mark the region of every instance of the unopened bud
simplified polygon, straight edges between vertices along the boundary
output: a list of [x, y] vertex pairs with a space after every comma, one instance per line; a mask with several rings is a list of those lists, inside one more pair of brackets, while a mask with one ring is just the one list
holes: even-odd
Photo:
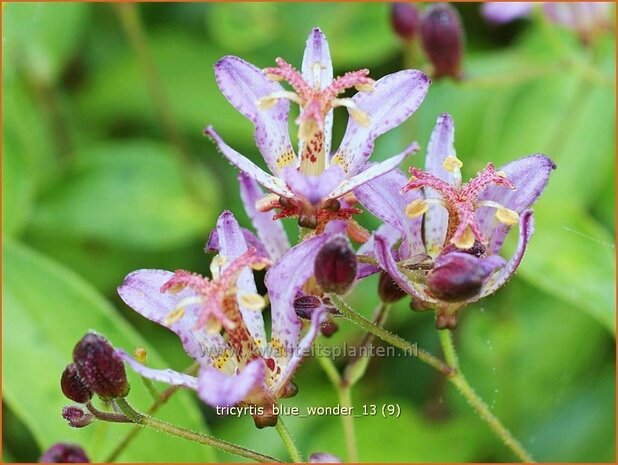
[[405, 291], [402, 290], [386, 272], [382, 272], [379, 279], [378, 288], [378, 292], [380, 297], [383, 302], [388, 303], [393, 303], [398, 301], [405, 297], [406, 295]]
[[113, 348], [104, 337], [93, 333], [87, 333], [76, 345], [73, 352], [73, 359], [78, 370], [80, 376], [93, 391], [105, 400], [126, 396], [129, 391], [129, 387], [123, 362], [114, 352]]
[[70, 426], [76, 428], [81, 428], [86, 426], [90, 424], [96, 420], [95, 416], [90, 413], [86, 411], [80, 406], [65, 406], [62, 410], [62, 417], [67, 420]]
[[296, 313], [300, 318], [307, 319], [311, 319], [311, 316], [314, 310], [321, 306], [322, 304], [321, 300], [317, 297], [312, 295], [307, 295], [298, 297], [294, 301], [294, 308]]
[[91, 399], [93, 394], [90, 388], [80, 376], [77, 367], [74, 363], [70, 363], [63, 372], [61, 378], [61, 388], [64, 395], [69, 399], [75, 402], [82, 403], [86, 403]]
[[356, 277], [357, 267], [357, 256], [346, 238], [338, 236], [326, 242], [316, 257], [314, 270], [315, 278], [318, 284], [324, 292], [333, 292], [339, 294], [345, 293], [352, 285]]
[[328, 319], [328, 320], [320, 325], [320, 331], [322, 335], [328, 338], [335, 334], [338, 331], [339, 327], [332, 319]]
[[449, 302], [456, 302], [470, 298], [478, 294], [487, 278], [498, 268], [504, 265], [504, 260], [496, 255], [485, 258], [478, 258], [472, 255], [460, 252], [454, 252], [439, 257], [433, 270], [428, 274], [427, 281], [428, 286], [433, 295], [439, 299]]
[[274, 405], [270, 405], [264, 406], [264, 411], [263, 415], [254, 415], [253, 417], [255, 426], [259, 429], [267, 427], [274, 427], [277, 423], [278, 419], [278, 415], [274, 413]]
[[297, 395], [299, 389], [297, 385], [297, 384], [292, 381], [289, 381], [282, 389], [279, 393], [279, 397], [284, 398], [289, 398], [293, 397]]
[[90, 462], [84, 450], [80, 447], [76, 445], [64, 443], [57, 443], [46, 450], [40, 458], [38, 463], [88, 463]]
[[419, 30], [420, 22], [420, 16], [418, 8], [414, 4], [408, 3], [392, 3], [391, 8], [390, 17], [392, 26], [397, 35], [404, 41], [412, 41]]
[[434, 67], [434, 78], [449, 76], [455, 78], [461, 78], [461, 63], [463, 51], [463, 30], [459, 14], [456, 9], [446, 3], [437, 3], [429, 6], [422, 16], [421, 23], [421, 40], [424, 51]]

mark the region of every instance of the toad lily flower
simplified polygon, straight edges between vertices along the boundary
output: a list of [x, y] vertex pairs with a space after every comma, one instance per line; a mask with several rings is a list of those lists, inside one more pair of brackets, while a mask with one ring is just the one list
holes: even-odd
[[325, 238], [317, 237], [306, 241], [296, 247], [269, 269], [266, 280], [271, 302], [272, 328], [270, 342], [267, 342], [261, 310], [265, 300], [257, 294], [250, 268], [261, 268], [268, 262], [248, 248], [242, 231], [232, 213], [224, 212], [217, 222], [216, 246], [219, 252], [212, 264], [213, 280], [183, 271], [174, 273], [161, 270], [138, 270], [128, 275], [117, 291], [125, 303], [147, 318], [170, 329], [179, 336], [186, 352], [200, 364], [199, 375], [195, 377], [168, 369], [161, 370], [147, 367], [120, 349], [117, 354], [138, 373], [147, 378], [196, 390], [203, 401], [212, 406], [262, 406], [266, 414], [255, 413], [254, 419], [258, 427], [275, 425], [277, 418], [268, 414], [279, 398], [293, 395], [296, 391], [291, 378], [318, 333], [323, 311], [320, 307], [314, 312], [306, 335], [301, 339], [301, 323], [294, 312], [293, 301], [296, 293], [308, 278], [306, 267], [297, 267], [299, 263], [316, 255]]
[[[454, 123], [447, 113], [439, 117], [430, 139], [426, 161], [426, 172], [411, 167], [412, 178], [408, 182], [401, 173], [393, 171], [358, 188], [355, 192], [361, 204], [386, 223], [387, 229], [383, 228], [374, 234], [374, 253], [378, 263], [413, 300], [412, 305], [418, 309], [434, 308], [438, 311], [436, 323], [439, 328], [455, 327], [459, 310], [468, 303], [474, 302], [493, 293], [511, 277], [520, 263], [533, 230], [533, 217], [530, 208], [543, 191], [555, 166], [551, 160], [543, 155], [532, 155], [510, 163], [497, 172], [491, 163], [472, 180], [462, 185], [460, 169], [463, 163], [457, 158], [454, 147]], [[507, 262], [498, 255], [510, 227], [519, 223], [519, 244], [513, 257]], [[392, 247], [400, 238], [402, 242], [396, 251]]]
[[[265, 187], [271, 193], [258, 202], [260, 210], [267, 211], [277, 208], [281, 209], [279, 217], [298, 217], [300, 226], [323, 230], [324, 223], [334, 219], [349, 220], [358, 210], [344, 207], [337, 200], [360, 185], [393, 169], [418, 146], [413, 144], [397, 155], [379, 164], [369, 166], [366, 162], [373, 151], [376, 138], [405, 121], [418, 107], [427, 93], [429, 80], [422, 72], [414, 70], [405, 70], [384, 77], [374, 82], [368, 75], [368, 70], [353, 71], [334, 79], [329, 47], [325, 35], [316, 27], [308, 37], [300, 72], [280, 57], [276, 61], [277, 66], [261, 70], [234, 55], [225, 57], [215, 65], [215, 74], [219, 88], [230, 103], [253, 123], [255, 128], [255, 141], [271, 173], [267, 173], [225, 143], [211, 126], [204, 130], [216, 143], [225, 157], [242, 171]], [[338, 107], [345, 107], [351, 115], [340, 148], [331, 155], [333, 110]], [[299, 104], [300, 113], [297, 119], [299, 142], [298, 156], [293, 149], [288, 132], [290, 101]], [[341, 94], [350, 87], [360, 91], [351, 98], [342, 98]], [[288, 82], [292, 90], [285, 90], [280, 81]]]

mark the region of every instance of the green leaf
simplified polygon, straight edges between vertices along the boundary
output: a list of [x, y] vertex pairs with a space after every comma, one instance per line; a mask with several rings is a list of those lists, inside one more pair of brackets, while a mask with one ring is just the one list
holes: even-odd
[[85, 3], [43, 3], [39, 2], [25, 3], [19, 3], [7, 4], [3, 11], [3, 49], [11, 61], [24, 68], [26, 72], [37, 80], [48, 84], [54, 82], [59, 76], [79, 45], [81, 36], [85, 28], [90, 6]]
[[38, 233], [85, 239], [123, 247], [135, 247], [141, 250], [163, 250], [184, 244], [198, 237], [206, 237], [208, 227], [214, 220], [218, 206], [218, 193], [215, 180], [205, 171], [201, 172], [200, 184], [208, 193], [205, 197], [209, 204], [203, 204], [192, 191], [186, 176], [195, 174], [185, 170], [173, 149], [163, 144], [146, 140], [129, 140], [121, 142], [104, 143], [81, 151], [79, 160], [73, 170], [41, 200], [37, 209], [33, 227]]
[[[15, 413], [29, 428], [42, 450], [57, 441], [70, 441], [83, 445], [94, 461], [101, 461], [130, 429], [131, 425], [119, 425], [97, 422], [85, 429], [71, 429], [60, 416], [61, 407], [70, 403], [61, 393], [59, 385], [60, 374], [70, 360], [73, 346], [88, 330], [93, 329], [108, 337], [115, 346], [131, 350], [137, 346], [147, 347], [149, 362], [154, 366], [163, 367], [162, 359], [154, 346], [145, 341], [82, 279], [60, 266], [22, 245], [5, 238], [3, 242], [3, 389], [4, 399]], [[206, 447], [174, 438], [158, 432], [148, 430], [141, 433], [121, 457], [122, 461], [156, 462], [163, 461], [214, 461], [213, 451]], [[176, 394], [157, 416], [173, 423], [200, 430], [204, 429], [198, 405], [189, 393], [181, 392]], [[132, 386], [129, 401], [144, 411], [152, 401], [137, 376], [129, 373]]]
[[32, 209], [33, 195], [33, 183], [26, 162], [23, 157], [20, 157], [15, 143], [12, 138], [4, 136], [2, 142], [2, 216], [3, 232], [8, 235], [15, 235], [21, 230], [27, 221]]

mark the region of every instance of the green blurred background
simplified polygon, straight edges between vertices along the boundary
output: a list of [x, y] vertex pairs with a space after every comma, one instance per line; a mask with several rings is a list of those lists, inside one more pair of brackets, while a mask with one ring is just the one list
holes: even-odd
[[[182, 369], [190, 363], [175, 336], [129, 310], [114, 293], [127, 272], [146, 267], [207, 271], [209, 259], [201, 249], [222, 208], [232, 210], [249, 227], [238, 197], [236, 172], [201, 134], [206, 124], [213, 124], [230, 144], [264, 166], [252, 141], [252, 126], [223, 99], [215, 85], [212, 64], [223, 55], [236, 54], [261, 67], [270, 66], [278, 55], [299, 66], [306, 37], [313, 26], [320, 26], [329, 39], [336, 73], [368, 66], [374, 79], [412, 64], [425, 70], [426, 64], [404, 49], [389, 27], [389, 4], [131, 4], [3, 4], [2, 148], [3, 294], [3, 461], [36, 461], [41, 451], [58, 440], [81, 443], [94, 460], [103, 460], [129, 427], [97, 423], [79, 431], [69, 428], [59, 414], [65, 404], [58, 382], [75, 342], [89, 329], [95, 329], [125, 349], [146, 346], [152, 366]], [[615, 34], [603, 34], [592, 48], [583, 48], [574, 35], [549, 24], [539, 16], [498, 28], [485, 25], [475, 4], [460, 4], [467, 40], [463, 82], [434, 81], [424, 103], [410, 121], [379, 139], [374, 160], [385, 159], [416, 139], [424, 146], [438, 114], [449, 111], [456, 121], [456, 146], [466, 177], [493, 160], [498, 165], [534, 152], [545, 152], [559, 165], [536, 209], [536, 232], [517, 276], [498, 294], [465, 310], [456, 334], [463, 370], [480, 395], [539, 461], [615, 461]], [[509, 461], [515, 459], [441, 376], [413, 358], [372, 359], [366, 376], [354, 390], [354, 405], [399, 403], [401, 419], [365, 418], [355, 421], [362, 461]], [[273, 429], [255, 430], [251, 418], [218, 418], [187, 392], [176, 396], [159, 413], [162, 418], [284, 458], [286, 454]], [[145, 430], [121, 457], [121, 461], [238, 461], [235, 457]], [[338, 417], [287, 418], [303, 452], [325, 451], [346, 456], [341, 425]], [[440, 353], [431, 315], [412, 313], [403, 301], [392, 312], [387, 327], [434, 353]], [[338, 399], [317, 363], [309, 359], [297, 376], [300, 393], [284, 405], [335, 405]], [[375, 277], [364, 281], [348, 299], [358, 311], [368, 316], [377, 302]], [[340, 331], [324, 344], [352, 343], [362, 336], [354, 326], [342, 321]], [[148, 404], [147, 391], [134, 377], [130, 400], [144, 410]], [[345, 113], [340, 111], [335, 120], [335, 147], [345, 128]], [[374, 227], [377, 221], [363, 216], [364, 225]], [[423, 164], [421, 154], [412, 163]]]

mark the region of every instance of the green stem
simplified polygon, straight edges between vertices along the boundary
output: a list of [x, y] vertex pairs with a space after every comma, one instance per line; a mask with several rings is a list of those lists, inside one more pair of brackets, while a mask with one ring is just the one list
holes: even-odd
[[[351, 391], [352, 384], [345, 383], [331, 359], [327, 357], [322, 356], [317, 359], [335, 389], [337, 393], [340, 405], [343, 407], [352, 408]], [[341, 416], [348, 459], [349, 462], [358, 462], [358, 454], [354, 424], [352, 415], [343, 415]]]
[[407, 341], [383, 328], [373, 323], [350, 308], [344, 300], [339, 296], [335, 294], [329, 294], [331, 301], [341, 313], [345, 317], [362, 328], [364, 330], [373, 334], [380, 339], [402, 350], [408, 354], [412, 354], [416, 356], [421, 360], [439, 371], [448, 375], [452, 373], [453, 370], [441, 360], [423, 349], [418, 348], [417, 344], [413, 344]]
[[302, 456], [289, 430], [281, 417], [279, 417], [275, 427], [282, 440], [288, 451], [291, 458], [294, 463], [303, 463]]
[[158, 431], [222, 450], [226, 452], [260, 462], [270, 462], [283, 463], [274, 458], [223, 440], [217, 439], [207, 435], [184, 428], [173, 425], [150, 416], [137, 412], [127, 403], [125, 399], [115, 399], [114, 402], [124, 414], [112, 414], [98, 411], [90, 405], [89, 410], [98, 418], [105, 421], [128, 423], [134, 423], [139, 426], [152, 428]]
[[491, 411], [470, 385], [459, 368], [459, 361], [453, 343], [452, 334], [450, 330], [439, 330], [439, 337], [447, 363], [456, 370], [448, 378], [450, 382], [454, 384], [462, 395], [476, 411], [479, 416], [518, 458], [524, 462], [534, 462], [533, 458], [524, 448], [521, 444]]

